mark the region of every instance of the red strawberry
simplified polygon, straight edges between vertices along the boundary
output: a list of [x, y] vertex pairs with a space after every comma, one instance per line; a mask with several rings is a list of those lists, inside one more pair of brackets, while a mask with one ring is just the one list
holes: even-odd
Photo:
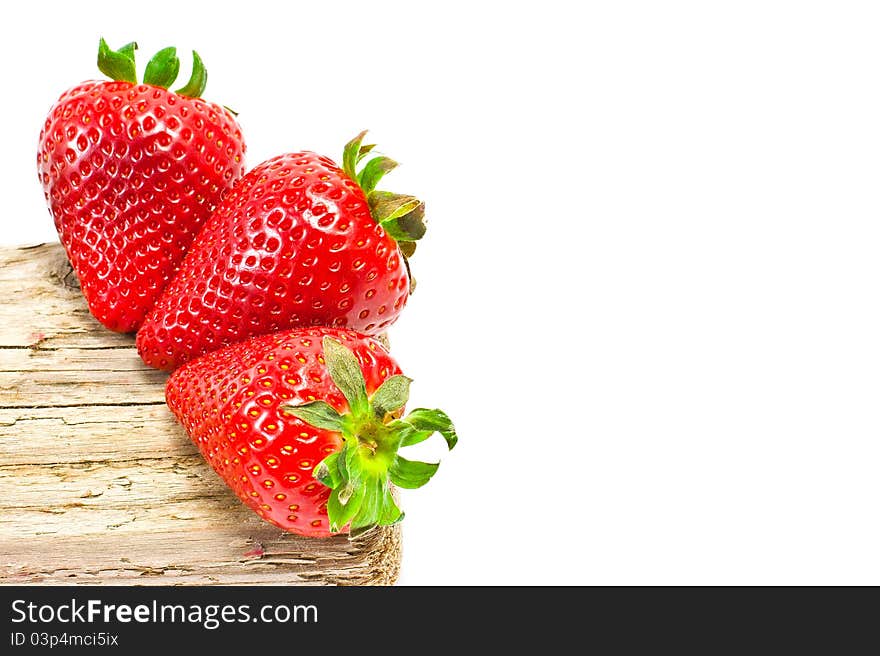
[[400, 374], [400, 368], [377, 340], [348, 330], [314, 327], [260, 336], [210, 353], [174, 371], [165, 388], [168, 405], [211, 465], [243, 502], [262, 517], [284, 529], [306, 536], [325, 537], [350, 527], [353, 533], [397, 522], [403, 517], [392, 497], [390, 483], [409, 489], [425, 484], [437, 469], [438, 464], [409, 461], [397, 454], [399, 447], [420, 442], [438, 430], [452, 449], [458, 439], [449, 418], [440, 410], [418, 409], [399, 419], [408, 396], [410, 379]]
[[88, 81], [65, 92], [50, 111], [41, 131], [37, 161], [41, 183], [61, 240], [77, 276], [91, 313], [107, 328], [125, 333], [137, 329], [180, 263], [195, 234], [219, 202], [221, 196], [242, 175], [245, 146], [239, 126], [230, 111], [199, 99], [208, 76], [196, 52], [190, 82], [174, 93], [166, 89], [178, 75], [179, 63], [174, 47], [158, 52], [146, 67], [143, 84], [137, 85], [133, 43], [113, 52], [101, 38], [98, 59], [98, 67], [115, 81]]
[[381, 177], [397, 165], [387, 157], [374, 157], [357, 174], [356, 165], [373, 147], [361, 145], [364, 132], [346, 146], [341, 169], [328, 159], [309, 152], [286, 154], [264, 162], [251, 170], [222, 202], [193, 243], [179, 271], [148, 316], [138, 334], [137, 345], [141, 357], [150, 366], [170, 370], [195, 357], [249, 337], [289, 328], [316, 325], [346, 327], [370, 334], [377, 334], [396, 319], [408, 299], [410, 280], [406, 258], [414, 252], [415, 240], [424, 235], [424, 205], [413, 197], [374, 190]]

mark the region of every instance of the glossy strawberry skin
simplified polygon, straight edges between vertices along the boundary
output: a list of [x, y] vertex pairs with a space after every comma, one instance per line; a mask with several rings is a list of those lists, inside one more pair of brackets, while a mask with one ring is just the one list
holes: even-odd
[[329, 454], [340, 449], [343, 441], [338, 433], [315, 428], [278, 409], [282, 403], [296, 405], [323, 399], [341, 413], [349, 411], [347, 401], [328, 375], [323, 356], [322, 337], [333, 336], [355, 353], [365, 376], [367, 394], [371, 394], [389, 377], [401, 373], [400, 368], [378, 341], [350, 330], [316, 327], [263, 335], [207, 354], [175, 370], [166, 385], [166, 402], [209, 463], [241, 500], [263, 518], [285, 530], [312, 537], [330, 537], [326, 505], [331, 490], [312, 477], [315, 466]]
[[245, 147], [240, 128], [232, 115], [222, 107], [150, 85], [125, 82], [90, 81], [66, 91], [50, 111], [40, 134], [37, 160], [39, 176], [57, 230], [71, 262], [91, 312], [107, 328], [124, 333], [136, 330], [181, 262], [191, 242], [222, 196], [242, 176]]
[[350, 328], [368, 334], [378, 334], [396, 319], [408, 299], [410, 281], [404, 259], [395, 241], [374, 221], [362, 189], [329, 159], [309, 152], [286, 154], [264, 162], [244, 176], [234, 190], [227, 195], [194, 242], [175, 278], [171, 281], [138, 332], [137, 345], [141, 357], [149, 366], [171, 370], [197, 356], [253, 336], [295, 327], [318, 325]]

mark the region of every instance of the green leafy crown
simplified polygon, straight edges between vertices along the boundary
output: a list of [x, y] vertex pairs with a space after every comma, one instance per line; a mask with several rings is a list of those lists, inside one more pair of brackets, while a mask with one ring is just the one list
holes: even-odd
[[351, 534], [356, 535], [379, 525], [393, 525], [404, 517], [393, 497], [391, 484], [404, 488], [418, 488], [427, 483], [437, 470], [440, 464], [408, 460], [397, 453], [400, 448], [422, 442], [436, 432], [444, 438], [449, 450], [454, 447], [458, 439], [454, 426], [448, 416], [441, 410], [419, 408], [400, 418], [401, 411], [408, 399], [411, 380], [402, 374], [390, 377], [368, 398], [363, 374], [355, 354], [338, 341], [330, 337], [323, 337], [324, 356], [330, 377], [348, 401], [349, 412], [342, 415], [326, 402], [319, 400], [296, 406], [282, 405], [281, 410], [315, 427], [340, 433], [345, 441], [340, 451], [330, 454], [315, 467], [314, 477], [332, 490], [327, 503], [328, 516], [331, 530], [339, 531], [349, 524]]
[[384, 176], [398, 166], [397, 162], [385, 156], [371, 157], [361, 168], [360, 163], [375, 149], [375, 144], [362, 144], [367, 131], [363, 131], [345, 146], [343, 156], [343, 169], [350, 178], [358, 183], [367, 198], [373, 218], [397, 242], [409, 270], [408, 259], [414, 254], [417, 241], [423, 237], [426, 231], [425, 214], [425, 204], [414, 196], [378, 190], [377, 185]]
[[[113, 51], [102, 37], [99, 42], [98, 59], [98, 68], [106, 75], [115, 81], [124, 81], [137, 84], [137, 74], [134, 52], [138, 47], [136, 42], [129, 43]], [[179, 73], [180, 63], [175, 47], [167, 47], [156, 53], [148, 63], [144, 72], [143, 83], [167, 89], [174, 83]], [[198, 53], [193, 49], [193, 64], [191, 76], [188, 83], [174, 92], [180, 95], [195, 98], [201, 97], [207, 84], [207, 71]]]

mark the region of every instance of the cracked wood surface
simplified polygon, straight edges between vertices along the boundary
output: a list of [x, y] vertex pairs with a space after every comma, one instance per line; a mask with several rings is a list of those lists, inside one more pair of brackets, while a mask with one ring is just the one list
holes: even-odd
[[400, 528], [379, 529], [351, 543], [346, 537], [318, 540], [285, 534], [246, 509], [208, 466], [163, 403], [165, 374], [146, 368], [135, 353], [132, 336], [108, 332], [90, 316], [61, 247], [57, 244], [15, 249], [0, 249], [0, 438], [0, 583], [165, 585], [172, 584], [390, 584], [397, 578], [400, 561]]

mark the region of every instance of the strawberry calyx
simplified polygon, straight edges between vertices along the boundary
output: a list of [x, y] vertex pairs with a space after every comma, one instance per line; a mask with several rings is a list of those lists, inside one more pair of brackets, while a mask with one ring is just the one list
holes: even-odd
[[371, 157], [361, 168], [360, 163], [373, 151], [375, 144], [362, 144], [367, 131], [363, 131], [345, 146], [343, 156], [343, 169], [350, 178], [358, 183], [367, 198], [373, 219], [385, 229], [386, 233], [397, 242], [405, 258], [411, 257], [415, 250], [416, 242], [423, 237], [426, 231], [424, 203], [414, 196], [377, 190], [376, 187], [384, 176], [398, 166], [397, 162], [385, 156]]
[[[100, 38], [97, 62], [99, 70], [115, 81], [125, 81], [137, 85], [137, 74], [135, 58], [135, 51], [138, 47], [136, 42], [129, 43], [116, 50], [112, 50], [103, 38]], [[179, 73], [180, 63], [175, 47], [166, 47], [154, 55], [145, 68], [143, 83], [167, 89], [174, 83]], [[204, 92], [207, 81], [207, 71], [198, 53], [193, 49], [193, 63], [191, 75], [188, 83], [174, 92], [179, 95], [198, 99]]]
[[389, 376], [371, 397], [367, 396], [363, 373], [354, 353], [332, 337], [323, 337], [324, 358], [330, 377], [348, 401], [349, 412], [342, 414], [325, 401], [317, 400], [296, 406], [282, 405], [281, 410], [315, 427], [340, 433], [345, 441], [340, 451], [330, 454], [314, 468], [314, 477], [332, 490], [327, 503], [327, 510], [330, 529], [336, 533], [348, 525], [353, 537], [380, 525], [392, 525], [402, 520], [404, 515], [393, 498], [392, 485], [413, 490], [426, 484], [438, 469], [439, 464], [409, 460], [398, 454], [400, 448], [424, 441], [436, 432], [444, 438], [450, 451], [458, 440], [452, 421], [442, 410], [417, 408], [404, 417], [400, 416], [409, 396], [410, 379], [403, 375]]
[[113, 51], [102, 37], [99, 42], [98, 58], [97, 62], [99, 70], [112, 79], [118, 81], [124, 81], [136, 84], [137, 80], [134, 52], [138, 47], [137, 42], [131, 42]]

